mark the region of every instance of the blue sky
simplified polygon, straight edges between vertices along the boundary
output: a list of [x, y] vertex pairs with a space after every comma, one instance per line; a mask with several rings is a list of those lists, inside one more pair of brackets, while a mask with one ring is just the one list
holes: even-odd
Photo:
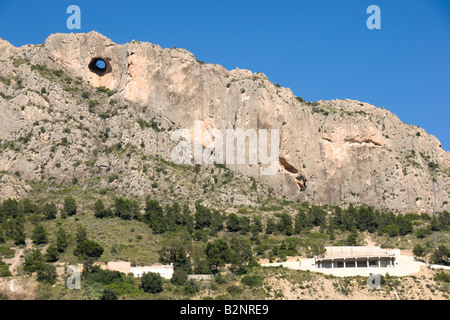
[[[194, 53], [199, 60], [220, 64], [230, 70], [237, 67], [265, 73], [271, 81], [290, 88], [295, 94], [309, 101], [349, 98], [371, 103], [378, 107], [384, 107], [398, 115], [402, 121], [422, 127], [441, 141], [444, 149], [450, 150], [449, 122], [450, 88], [450, 0], [305, 0], [281, 1], [251, 0], [129, 1], [45, 1], [41, 0], [19, 1], [0, 1], [0, 37], [17, 46], [43, 43], [50, 33], [87, 32], [95, 30], [107, 36], [117, 43], [125, 43], [134, 39], [158, 44], [164, 47], [182, 47]], [[381, 30], [370, 30], [366, 27], [367, 7], [373, 4], [381, 7]], [[67, 7], [74, 4], [81, 8], [81, 30], [70, 30], [66, 28]]]

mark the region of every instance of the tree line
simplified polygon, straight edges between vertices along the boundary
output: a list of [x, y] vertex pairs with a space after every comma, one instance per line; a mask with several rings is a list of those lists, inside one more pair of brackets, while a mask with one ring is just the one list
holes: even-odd
[[[95, 202], [92, 208], [95, 217], [102, 219], [117, 217], [126, 220], [139, 220], [147, 224], [154, 234], [161, 234], [172, 232], [186, 232], [193, 241], [206, 241], [215, 237], [220, 238], [206, 243], [205, 252], [208, 259], [206, 263], [197, 263], [197, 270], [216, 272], [221, 265], [228, 264], [237, 270], [241, 267], [252, 263], [253, 253], [262, 254], [268, 249], [258, 241], [258, 236], [274, 234], [286, 236], [286, 240], [294, 236], [309, 234], [314, 228], [331, 240], [335, 240], [335, 232], [349, 232], [347, 239], [338, 241], [336, 245], [357, 245], [357, 233], [366, 231], [392, 237], [415, 233], [418, 238], [422, 238], [434, 231], [448, 230], [450, 225], [450, 214], [445, 211], [433, 216], [425, 214], [403, 214], [397, 215], [388, 211], [381, 211], [367, 206], [355, 207], [351, 205], [345, 209], [338, 206], [325, 206], [311, 205], [305, 202], [297, 205], [295, 214], [287, 214], [282, 207], [263, 221], [261, 213], [247, 214], [247, 210], [241, 210], [237, 213], [227, 213], [204, 205], [202, 200], [196, 201], [192, 211], [188, 203], [181, 204], [176, 201], [162, 205], [158, 200], [146, 197], [143, 209], [137, 200], [124, 197], [115, 197], [107, 207], [100, 198]], [[0, 203], [0, 243], [12, 238], [16, 245], [24, 244], [26, 238], [24, 224], [27, 217], [39, 216], [43, 219], [55, 219], [60, 212], [61, 219], [75, 215], [79, 212], [76, 200], [72, 197], [65, 197], [59, 213], [57, 204], [49, 202], [39, 205], [29, 199], [18, 200], [8, 199]], [[60, 229], [56, 237], [56, 242], [47, 247], [47, 262], [56, 261], [58, 255], [65, 246], [64, 230]], [[268, 256], [272, 257], [296, 254], [295, 241], [284, 241], [278, 246], [273, 246]], [[49, 236], [37, 218], [30, 236], [35, 244], [48, 244]], [[84, 252], [101, 250], [88, 239], [83, 239], [82, 245], [74, 251], [75, 255], [85, 258], [94, 257], [94, 253], [85, 254]], [[227, 231], [233, 235], [250, 235], [253, 243], [247, 243], [238, 236], [226, 242], [218, 236]], [[314, 244], [310, 247], [311, 255], [320, 254], [323, 248]], [[162, 258], [167, 262], [173, 262], [178, 265], [183, 264], [175, 259]], [[445, 256], [445, 249], [441, 247], [439, 257]], [[181, 268], [191, 273], [189, 266], [185, 265]], [[421, 225], [421, 227], [414, 229], [414, 225]], [[213, 256], [216, 251], [219, 256]], [[76, 233], [83, 233], [81, 229]]]

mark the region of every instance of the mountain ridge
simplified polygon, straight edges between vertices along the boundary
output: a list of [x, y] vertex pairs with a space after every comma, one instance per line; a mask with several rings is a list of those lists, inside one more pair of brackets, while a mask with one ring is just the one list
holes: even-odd
[[[19, 173], [29, 180], [50, 176], [63, 181], [61, 175], [82, 180], [88, 175], [101, 176], [106, 172], [125, 171], [129, 166], [126, 155], [101, 154], [116, 144], [132, 145], [147, 155], [158, 156], [168, 161], [174, 144], [170, 139], [170, 133], [179, 128], [192, 129], [195, 121], [202, 121], [205, 129], [264, 129], [275, 128], [280, 130], [280, 153], [279, 172], [272, 176], [259, 175], [259, 166], [226, 165], [232, 170], [254, 179], [292, 200], [334, 204], [356, 203], [394, 209], [400, 212], [428, 212], [448, 210], [450, 154], [442, 149], [438, 139], [416, 126], [406, 124], [388, 110], [351, 99], [308, 102], [294, 95], [291, 90], [270, 82], [264, 74], [242, 69], [227, 70], [218, 64], [205, 64], [184, 48], [165, 49], [157, 45], [135, 41], [119, 45], [95, 31], [85, 34], [53, 34], [41, 45], [27, 45], [17, 48], [5, 40], [0, 40], [0, 104], [2, 108], [0, 137], [2, 146], [18, 139], [30, 139], [39, 149], [21, 155], [16, 151], [2, 148], [0, 170]], [[107, 62], [107, 70], [102, 75], [90, 65], [96, 58]], [[131, 173], [137, 185], [147, 186], [145, 173]], [[146, 163], [131, 155], [128, 161], [142, 167]], [[64, 164], [69, 158], [79, 162], [74, 171], [67, 169], [74, 165]], [[95, 160], [93, 168], [84, 164]], [[70, 145], [77, 143], [77, 148], [71, 150]]]

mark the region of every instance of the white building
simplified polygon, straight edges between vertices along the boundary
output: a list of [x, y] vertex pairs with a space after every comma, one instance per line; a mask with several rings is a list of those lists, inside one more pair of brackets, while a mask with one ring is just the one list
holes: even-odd
[[324, 255], [316, 257], [316, 267], [321, 268], [367, 268], [371, 267], [386, 268], [391, 268], [395, 267], [396, 256], [395, 252], [386, 250], [376, 247], [368, 247], [362, 246], [358, 247], [346, 246], [338, 246], [334, 247], [325, 247], [326, 251]]
[[377, 247], [371, 247], [358, 246], [354, 247], [326, 247], [326, 254], [312, 258], [304, 258], [298, 257], [297, 261], [291, 261], [275, 263], [264, 263], [262, 266], [272, 267], [281, 266], [292, 269], [317, 272], [341, 277], [352, 276], [370, 276], [373, 274], [379, 274], [384, 275], [387, 273], [392, 276], [406, 276], [420, 272], [421, 268], [427, 266], [422, 262], [415, 260], [413, 256], [401, 254], [401, 250], [397, 249], [384, 249]]
[[150, 272], [160, 274], [163, 278], [167, 279], [171, 279], [173, 275], [174, 269], [172, 264], [168, 265], [154, 264], [156, 265], [147, 266], [131, 267], [131, 262], [118, 261], [120, 262], [108, 262], [106, 266], [107, 269], [113, 271], [118, 271], [127, 274], [132, 273], [134, 277], [142, 277], [143, 273], [148, 273]]
[[170, 265], [157, 265], [138, 267], [132, 267], [131, 266], [130, 271], [134, 276], [135, 277], [140, 277], [145, 273], [151, 272], [160, 274], [163, 278], [167, 279], [171, 279], [173, 275], [174, 269], [172, 264]]

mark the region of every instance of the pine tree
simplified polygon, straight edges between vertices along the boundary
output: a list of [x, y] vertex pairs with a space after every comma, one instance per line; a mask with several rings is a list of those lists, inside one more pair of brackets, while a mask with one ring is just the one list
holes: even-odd
[[144, 217], [144, 221], [148, 224], [155, 234], [163, 233], [167, 231], [167, 227], [165, 218], [163, 213], [163, 209], [157, 200], [154, 200], [147, 196], [146, 200], [146, 204]]
[[60, 227], [57, 232], [56, 239], [56, 246], [59, 253], [64, 252], [68, 245], [68, 239], [67, 235], [65, 231], [62, 227]]
[[77, 206], [76, 201], [73, 197], [69, 196], [64, 199], [64, 205], [63, 210], [65, 215], [69, 216], [76, 215], [77, 211]]
[[37, 249], [33, 249], [25, 254], [24, 263], [24, 267], [23, 267], [25, 271], [26, 272], [30, 274], [34, 272], [38, 271], [42, 269], [44, 265], [44, 257], [41, 252], [41, 251]]
[[45, 256], [45, 260], [48, 262], [54, 262], [58, 260], [59, 258], [59, 254], [57, 246], [53, 244], [51, 244], [47, 249]]
[[240, 224], [239, 217], [234, 213], [232, 213], [228, 215], [227, 220], [227, 227], [228, 231], [232, 232], [236, 232], [240, 231]]
[[87, 232], [86, 228], [82, 225], [78, 225], [76, 231], [75, 238], [76, 236], [76, 242], [83, 242], [81, 241], [87, 240]]
[[48, 239], [47, 232], [43, 226], [39, 224], [34, 228], [32, 235], [32, 239], [34, 243], [38, 245], [40, 244], [44, 244], [48, 243]]
[[46, 203], [43, 207], [42, 209], [42, 213], [45, 215], [46, 219], [55, 219], [57, 215], [58, 211], [55, 203]]

